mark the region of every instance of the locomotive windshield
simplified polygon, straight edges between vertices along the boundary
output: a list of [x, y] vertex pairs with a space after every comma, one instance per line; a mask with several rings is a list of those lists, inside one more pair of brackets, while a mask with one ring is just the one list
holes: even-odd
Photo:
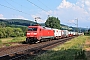
[[28, 28], [28, 31], [37, 31], [37, 28]]

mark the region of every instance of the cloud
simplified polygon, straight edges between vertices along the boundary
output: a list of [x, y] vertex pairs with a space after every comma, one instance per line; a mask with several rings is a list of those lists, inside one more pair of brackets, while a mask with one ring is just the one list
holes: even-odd
[[[32, 17], [34, 18], [39, 16], [39, 17], [43, 18], [44, 21], [43, 22], [45, 21], [45, 16], [47, 20], [48, 15], [58, 17], [60, 19], [61, 23], [69, 25], [69, 26], [72, 25], [70, 26], [75, 26], [75, 25], [77, 23], [75, 19], [78, 18], [78, 23], [80, 24], [77, 24], [81, 27], [85, 27], [89, 25], [88, 23], [90, 23], [90, 0], [79, 0], [75, 3], [72, 3], [67, 0], [62, 0], [62, 2], [57, 6], [55, 10], [51, 10], [47, 11], [48, 12], [42, 11], [38, 12], [38, 14], [33, 14]], [[75, 23], [75, 24], [68, 24], [66, 23]]]
[[71, 24], [74, 24], [75, 22], [75, 20], [69, 20], [70, 25]]
[[20, 19], [29, 20], [24, 17], [20, 15], [13, 15], [12, 19]]
[[35, 19], [37, 17], [39, 17], [39, 15], [31, 15], [31, 17]]
[[65, 0], [63, 0], [59, 6], [58, 5], [57, 9], [65, 8], [69, 8], [73, 6], [73, 4]]
[[39, 23], [41, 23], [45, 22], [45, 20], [39, 19], [37, 19], [38, 24]]
[[20, 19], [29, 20], [24, 17], [20, 15], [14, 15], [10, 18], [5, 18], [3, 14], [0, 14], [0, 19]]
[[77, 5], [81, 7], [86, 10], [86, 11], [90, 13], [90, 0], [79, 0], [77, 3]]
[[[31, 15], [34, 20], [35, 23], [35, 20], [39, 23], [43, 23], [47, 20], [43, 20], [40, 16], [41, 15], [37, 14], [35, 15]], [[37, 19], [35, 19], [35, 18], [36, 18]]]
[[23, 16], [19, 15], [15, 18], [21, 19], [25, 19]]
[[[86, 24], [86, 23], [90, 23], [89, 21], [90, 21], [90, 18], [89, 17], [90, 17], [90, 0], [78, 0], [78, 2], [75, 3], [71, 3], [65, 0], [64, 0], [60, 3], [60, 5], [57, 7], [57, 10], [59, 11], [58, 13], [59, 13], [59, 17], [61, 20], [62, 23], [67, 24], [67, 23], [75, 23], [76, 24], [77, 22], [75, 21], [76, 18], [78, 18], [78, 21], [79, 21], [79, 26], [82, 26], [83, 27], [83, 26], [85, 27], [85, 26], [89, 24]], [[84, 25], [84, 24], [86, 24], [86, 25]], [[83, 23], [85, 23], [83, 24]], [[56, 11], [57, 12], [57, 11]], [[68, 25], [69, 25], [69, 24]], [[71, 25], [71, 24], [70, 24]]]
[[90, 0], [86, 0], [85, 3], [87, 6], [90, 6]]
[[0, 19], [5, 19], [3, 15], [4, 14], [0, 14]]

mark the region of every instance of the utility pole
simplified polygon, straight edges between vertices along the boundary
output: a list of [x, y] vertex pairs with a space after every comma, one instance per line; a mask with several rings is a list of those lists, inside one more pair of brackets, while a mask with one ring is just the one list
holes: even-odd
[[78, 18], [74, 20], [77, 20], [77, 25], [76, 23], [77, 27], [77, 35], [78, 33]]
[[88, 25], [87, 27], [87, 33], [88, 31]]

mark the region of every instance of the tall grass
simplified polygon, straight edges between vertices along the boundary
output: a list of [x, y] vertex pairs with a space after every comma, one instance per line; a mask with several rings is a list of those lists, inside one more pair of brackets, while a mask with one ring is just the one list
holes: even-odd
[[16, 37], [11, 40], [8, 42], [20, 42], [25, 41], [26, 37]]
[[5, 38], [0, 39], [0, 48], [3, 47], [7, 46], [11, 46], [13, 44], [9, 44], [13, 42], [21, 43], [26, 40], [26, 39], [25, 35], [24, 37], [17, 37], [11, 38], [13, 37]]
[[65, 43], [59, 46], [57, 46], [57, 47], [52, 49], [52, 50], [47, 51], [47, 52], [37, 56], [37, 57], [34, 58], [34, 60], [87, 60], [85, 54], [85, 50], [83, 49], [84, 47], [85, 40], [88, 38], [85, 36], [80, 36], [78, 37], [77, 37], [73, 39], [72, 40]]
[[0, 39], [0, 44], [2, 44], [2, 41]]

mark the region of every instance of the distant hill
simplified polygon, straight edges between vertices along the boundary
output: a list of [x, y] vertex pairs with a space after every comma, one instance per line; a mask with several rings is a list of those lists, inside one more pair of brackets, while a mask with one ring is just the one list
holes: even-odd
[[[33, 24], [35, 24], [37, 23], [29, 20], [17, 19], [0, 19], [0, 23], [4, 23], [8, 26], [29, 26]], [[63, 29], [67, 29], [72, 31], [76, 31], [78, 29], [76, 27], [72, 27], [62, 24], [60, 24], [62, 30]], [[86, 28], [79, 28], [79, 30], [78, 28], [79, 32], [84, 32], [88, 29]], [[42, 26], [45, 26], [45, 23], [38, 23]]]
[[72, 31], [77, 31], [78, 30], [78, 32], [83, 32], [87, 31], [87, 28], [83, 28], [79, 27], [78, 28], [77, 30], [77, 27], [68, 26], [63, 24], [61, 24], [61, 28], [64, 29]]
[[3, 19], [5, 20], [1, 19], [0, 20], [1, 24], [3, 22], [9, 25], [17, 25], [28, 26], [34, 24], [35, 24], [35, 22], [27, 20], [17, 19]]

